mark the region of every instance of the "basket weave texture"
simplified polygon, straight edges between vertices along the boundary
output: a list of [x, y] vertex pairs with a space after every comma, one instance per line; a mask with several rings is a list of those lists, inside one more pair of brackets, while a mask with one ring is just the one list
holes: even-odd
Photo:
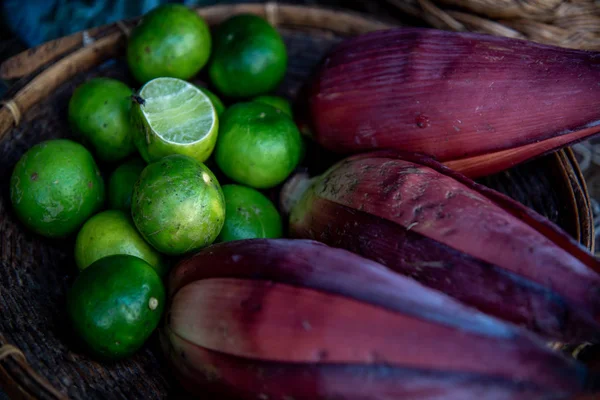
[[600, 50], [600, 3], [592, 0], [467, 0], [386, 0], [406, 13], [422, 19], [431, 26], [441, 29], [460, 31], [473, 31], [495, 35], [524, 39], [564, 47], [588, 50]]

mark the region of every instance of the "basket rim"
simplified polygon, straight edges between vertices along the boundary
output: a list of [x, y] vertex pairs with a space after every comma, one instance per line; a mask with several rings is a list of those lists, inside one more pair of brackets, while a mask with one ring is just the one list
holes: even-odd
[[[206, 20], [209, 25], [216, 25], [229, 15], [244, 13], [251, 13], [264, 17], [274, 26], [301, 26], [329, 30], [338, 34], [349, 33], [360, 33], [377, 29], [384, 29], [398, 25], [397, 21], [385, 21], [368, 14], [363, 14], [355, 11], [325, 6], [311, 6], [281, 3], [274, 1], [262, 3], [227, 4], [203, 7], [191, 7]], [[90, 44], [97, 39], [119, 30], [128, 35], [130, 30], [142, 17], [138, 16], [130, 19], [126, 19], [80, 31], [45, 42], [37, 46], [23, 51], [7, 59], [0, 64], [0, 79], [11, 80], [22, 78], [30, 75], [46, 64], [52, 61], [57, 57]], [[317, 19], [332, 17], [331, 24], [315, 24]]]
[[[74, 76], [90, 69], [115, 56], [124, 45], [129, 30], [133, 28], [141, 17], [120, 21], [77, 33], [47, 42], [9, 58], [0, 67], [0, 78], [5, 77], [16, 67], [29, 74], [18, 74], [14, 76], [19, 79], [9, 90], [1, 101], [0, 114], [0, 143], [4, 141], [11, 129], [19, 125], [22, 116], [31, 108], [51, 94], [55, 89]], [[191, 7], [212, 26], [233, 15], [247, 13], [258, 15], [265, 18], [276, 27], [292, 29], [310, 29], [333, 33], [342, 36], [350, 36], [400, 25], [384, 22], [369, 15], [346, 10], [327, 7], [295, 5], [272, 2], [260, 3], [232, 4], [202, 7]], [[0, 387], [16, 399], [36, 399], [39, 393], [48, 398], [64, 400], [70, 398], [52, 386], [48, 380], [40, 376], [29, 364], [18, 348], [8, 343], [0, 332], [0, 349], [16, 349], [0, 360]], [[23, 69], [23, 62], [33, 62], [29, 69]]]

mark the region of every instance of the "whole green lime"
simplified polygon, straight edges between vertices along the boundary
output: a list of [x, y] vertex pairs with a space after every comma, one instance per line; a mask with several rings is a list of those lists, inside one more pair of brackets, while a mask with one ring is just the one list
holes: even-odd
[[221, 187], [212, 172], [202, 163], [188, 156], [182, 155], [171, 155], [148, 165], [144, 170], [134, 188], [132, 200], [132, 214], [136, 227], [145, 239], [160, 252], [173, 255], [184, 254], [208, 246], [215, 240], [223, 226], [225, 215], [225, 203]]
[[173, 77], [186, 80], [198, 73], [206, 64], [210, 56], [212, 42], [210, 30], [204, 19], [192, 10], [183, 5], [177, 4], [166, 4], [157, 7], [145, 15], [139, 25], [132, 32], [128, 42], [127, 51], [127, 59], [129, 67], [133, 75], [139, 82], [144, 83], [152, 79], [160, 77]]
[[161, 254], [146, 242], [136, 229], [129, 214], [119, 210], [106, 210], [91, 217], [82, 227], [77, 236], [75, 244], [75, 260], [79, 269], [83, 270], [96, 261], [107, 256], [121, 254], [131, 255], [142, 259], [155, 269], [162, 278], [168, 270]]
[[222, 172], [230, 178], [239, 183], [259, 189], [270, 188], [284, 181], [297, 165], [302, 153], [302, 142], [300, 134], [294, 122], [288, 117], [271, 106], [255, 102], [233, 104], [223, 115], [215, 152], [215, 159]]
[[286, 99], [282, 97], [278, 96], [267, 95], [263, 95], [257, 97], [252, 100], [258, 102], [272, 106], [289, 116], [291, 118], [293, 118], [292, 109], [290, 102]]
[[31, 230], [46, 237], [63, 237], [74, 232], [92, 215], [103, 206], [105, 193], [104, 183], [97, 165], [89, 151], [79, 143], [64, 139], [55, 139], [40, 143], [30, 148], [17, 163], [12, 174], [10, 184], [10, 198], [17, 217]]
[[226, 108], [225, 106], [219, 97], [215, 94], [206, 88], [204, 87], [199, 87], [201, 86], [197, 87], [209, 98], [213, 105], [217, 113], [218, 118], [222, 115]]
[[131, 209], [131, 198], [133, 190], [133, 186], [139, 177], [146, 164], [141, 158], [137, 157], [117, 167], [110, 176], [108, 186], [108, 196], [110, 208], [122, 210], [129, 214]]
[[218, 238], [220, 242], [257, 238], [278, 238], [282, 236], [282, 223], [281, 218], [276, 208], [270, 200], [261, 193], [254, 189], [240, 185], [232, 184], [222, 186], [223, 193], [225, 197], [226, 207], [226, 214], [225, 223]]
[[214, 39], [214, 48], [209, 67], [209, 75], [212, 82], [219, 92], [229, 97], [251, 97], [266, 93], [276, 88], [283, 78], [286, 72], [288, 59], [286, 47], [279, 33], [265, 20], [259, 16], [242, 14], [232, 17], [221, 24], [216, 31]]
[[136, 257], [128, 255], [115, 255], [100, 259], [81, 272], [74, 283], [68, 295], [68, 312], [73, 328], [88, 350], [97, 357], [104, 360], [116, 360], [130, 356], [140, 349], [158, 325], [165, 307], [165, 291], [162, 281], [150, 265]]
[[68, 116], [71, 127], [79, 136], [82, 143], [92, 150], [98, 159], [107, 162], [115, 162], [123, 159], [135, 151], [130, 123], [131, 96], [134, 92], [128, 86], [118, 80], [107, 78], [94, 78], [78, 86], [70, 99], [68, 109]]

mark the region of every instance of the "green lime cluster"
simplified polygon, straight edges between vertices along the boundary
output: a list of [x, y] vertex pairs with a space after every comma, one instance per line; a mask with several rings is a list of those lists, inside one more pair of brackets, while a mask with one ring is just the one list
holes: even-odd
[[[293, 117], [290, 101], [273, 93], [285, 77], [288, 59], [285, 43], [278, 31], [264, 19], [254, 15], [237, 15], [221, 23], [212, 34], [206, 21], [194, 11], [182, 5], [165, 4], [147, 13], [132, 31], [127, 43], [126, 60], [135, 85], [109, 77], [97, 77], [80, 84], [74, 91], [68, 103], [68, 121], [72, 137], [44, 141], [27, 150], [15, 165], [10, 181], [10, 198], [16, 217], [32, 232], [52, 240], [74, 239], [74, 262], [79, 272], [68, 294], [67, 307], [73, 330], [86, 349], [100, 359], [114, 360], [131, 356], [144, 345], [161, 320], [166, 300], [164, 281], [172, 264], [182, 257], [217, 242], [282, 236], [282, 221], [277, 208], [264, 191], [281, 185], [297, 166], [303, 153], [303, 142]], [[208, 85], [191, 81], [204, 69], [209, 77]], [[221, 186], [217, 174], [232, 182]]]

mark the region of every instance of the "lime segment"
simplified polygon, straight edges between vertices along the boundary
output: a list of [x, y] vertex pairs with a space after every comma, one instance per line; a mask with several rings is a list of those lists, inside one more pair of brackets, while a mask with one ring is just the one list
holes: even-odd
[[164, 78], [153, 79], [141, 88], [134, 105], [134, 125], [136, 129], [135, 142], [143, 158], [149, 163], [171, 154], [184, 154], [202, 162], [206, 160], [212, 152], [216, 142], [218, 130], [218, 119], [215, 108], [209, 97], [191, 83], [175, 78]]

